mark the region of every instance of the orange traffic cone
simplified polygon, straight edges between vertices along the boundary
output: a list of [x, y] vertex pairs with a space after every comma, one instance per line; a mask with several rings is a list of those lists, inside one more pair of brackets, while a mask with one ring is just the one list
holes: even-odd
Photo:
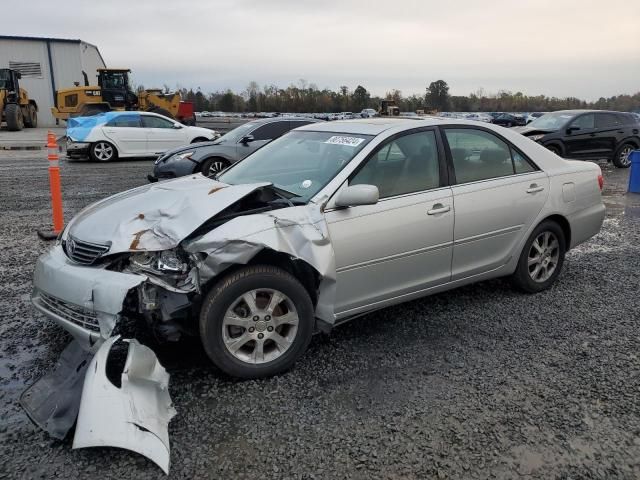
[[38, 230], [38, 235], [45, 240], [52, 240], [57, 238], [62, 231], [64, 226], [64, 222], [59, 163], [58, 148], [54, 134], [50, 130], [47, 135], [47, 142], [50, 186], [52, 207], [53, 227], [53, 231], [48, 231]]

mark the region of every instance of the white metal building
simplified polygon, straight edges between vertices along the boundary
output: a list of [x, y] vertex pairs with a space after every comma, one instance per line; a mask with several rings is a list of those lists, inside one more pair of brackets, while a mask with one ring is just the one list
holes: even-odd
[[38, 116], [38, 124], [43, 127], [55, 125], [55, 119], [51, 113], [51, 109], [54, 105], [56, 89], [73, 88], [75, 81], [84, 86], [84, 77], [83, 72], [85, 72], [91, 85], [97, 84], [96, 73], [97, 68], [106, 68], [106, 65], [97, 47], [81, 40], [14, 36], [0, 36], [0, 68], [11, 68], [21, 72], [20, 86], [28, 91], [30, 97], [36, 101], [39, 109]]

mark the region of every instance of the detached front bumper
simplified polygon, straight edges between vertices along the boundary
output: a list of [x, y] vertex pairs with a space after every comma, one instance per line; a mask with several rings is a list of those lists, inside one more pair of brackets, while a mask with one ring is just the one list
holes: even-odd
[[67, 137], [66, 144], [66, 148], [67, 156], [72, 157], [80, 157], [88, 155], [89, 151], [90, 143], [88, 142], [76, 142]]
[[123, 303], [129, 291], [146, 280], [146, 276], [127, 273], [113, 272], [97, 266], [82, 266], [68, 259], [61, 246], [58, 245], [40, 257], [36, 263], [32, 301], [35, 307], [71, 334], [85, 350], [95, 352], [105, 339], [110, 336], [118, 320], [123, 307]]

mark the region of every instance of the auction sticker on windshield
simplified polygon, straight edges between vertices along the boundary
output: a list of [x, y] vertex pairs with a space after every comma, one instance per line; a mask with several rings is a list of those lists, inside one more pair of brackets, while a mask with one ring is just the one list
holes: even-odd
[[332, 136], [323, 143], [332, 144], [356, 147], [362, 143], [365, 139], [357, 137], [345, 136]]

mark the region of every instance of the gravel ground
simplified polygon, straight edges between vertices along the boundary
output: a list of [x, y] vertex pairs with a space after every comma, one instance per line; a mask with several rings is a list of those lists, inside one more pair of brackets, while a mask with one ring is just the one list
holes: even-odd
[[[601, 234], [569, 253], [559, 282], [550, 291], [530, 296], [515, 292], [502, 280], [486, 282], [370, 314], [335, 330], [330, 336], [315, 336], [309, 351], [290, 373], [262, 381], [232, 381], [211, 367], [198, 343], [187, 341], [158, 353], [172, 376], [170, 391], [179, 414], [171, 421], [171, 478], [517, 478], [640, 478], [640, 200], [623, 195], [628, 173], [604, 165], [608, 214]], [[31, 424], [17, 403], [21, 391], [51, 367], [70, 337], [33, 310], [28, 301], [35, 258], [48, 247], [34, 232], [50, 222], [45, 152], [0, 152], [0, 388], [0, 478], [164, 478], [159, 468], [140, 455], [110, 447], [72, 451], [70, 441], [53, 441]], [[89, 203], [116, 192], [142, 184], [151, 168], [150, 160], [109, 164], [63, 163], [64, 202], [67, 218]]]

